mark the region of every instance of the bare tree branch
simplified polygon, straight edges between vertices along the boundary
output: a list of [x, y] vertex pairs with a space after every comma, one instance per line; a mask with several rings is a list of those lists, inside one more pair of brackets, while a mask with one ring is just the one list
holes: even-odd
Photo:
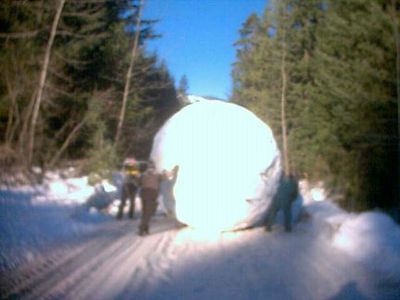
[[0, 38], [9, 39], [16, 39], [27, 38], [31, 38], [36, 36], [42, 31], [38, 30], [34, 30], [36, 31], [22, 32], [14, 32], [12, 33], [0, 32]]
[[33, 110], [32, 120], [31, 125], [29, 137], [28, 152], [28, 165], [31, 166], [33, 156], [34, 144], [34, 138], [37, 121], [39, 110], [41, 103], [42, 99], [42, 95], [45, 84], [47, 73], [48, 66], [52, 47], [56, 33], [58, 24], [60, 17], [65, 1], [66, 0], [59, 0], [57, 4], [57, 8], [55, 16], [53, 22], [48, 43], [47, 44], [46, 51], [42, 67], [39, 84], [38, 93]]
[[88, 119], [86, 115], [73, 129], [68, 136], [61, 147], [56, 153], [52, 159], [51, 159], [49, 164], [48, 167], [51, 168], [55, 165], [58, 161], [69, 145], [75, 137], [79, 131], [86, 122]]
[[145, 0], [140, 0], [140, 4], [137, 18], [136, 23], [136, 29], [134, 39], [134, 43], [132, 49], [129, 67], [127, 72], [122, 104], [122, 105], [119, 117], [117, 129], [114, 142], [116, 144], [118, 143], [121, 133], [122, 127], [124, 120], [127, 101], [128, 96], [130, 88], [130, 83], [132, 74], [132, 70], [135, 59], [137, 54], [137, 50], [139, 42], [140, 29], [141, 25], [141, 16]]
[[91, 60], [86, 60], [86, 61], [75, 59], [68, 58], [63, 55], [58, 51], [56, 50], [57, 51], [53, 51], [54, 55], [58, 58], [65, 62], [66, 63], [70, 65], [72, 65], [77, 68], [77, 65], [87, 65], [91, 63], [93, 61]]

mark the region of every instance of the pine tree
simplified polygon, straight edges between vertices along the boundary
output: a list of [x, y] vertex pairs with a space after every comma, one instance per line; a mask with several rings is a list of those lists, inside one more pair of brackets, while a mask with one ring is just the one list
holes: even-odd
[[178, 89], [177, 92], [182, 94], [185, 95], [187, 94], [188, 86], [188, 81], [186, 75], [183, 75], [180, 80], [179, 83]]
[[[111, 144], [115, 133], [125, 80], [124, 76], [129, 64], [129, 46], [136, 32], [130, 25], [136, 20], [137, 2], [123, 0], [119, 1], [66, 1], [59, 20], [49, 61], [43, 96], [38, 114], [32, 163], [44, 166], [55, 166], [64, 158], [72, 159], [102, 157], [124, 155], [129, 151], [127, 145], [135, 144], [144, 158], [148, 153], [154, 131], [178, 107], [173, 82], [165, 66], [158, 63], [156, 56], [146, 54], [144, 49], [138, 49], [132, 73], [131, 86], [129, 94], [134, 103], [127, 103], [126, 115], [122, 132], [121, 147], [112, 151], [94, 154], [90, 149], [96, 149], [100, 152]], [[46, 0], [39, 2], [35, 1], [15, 2], [10, 1], [0, 4], [0, 23], [5, 31], [0, 33], [0, 69], [5, 76], [0, 79], [0, 97], [6, 101], [0, 103], [0, 117], [1, 141], [7, 149], [7, 153], [25, 153], [27, 137], [33, 106], [33, 100], [36, 96], [34, 88], [39, 76], [49, 33], [48, 24], [54, 19], [55, 5], [53, 1]], [[152, 31], [153, 20], [142, 20], [142, 27], [140, 31], [139, 44], [143, 44], [146, 39], [158, 37]], [[147, 130], [146, 135], [141, 129], [145, 123]]]
[[327, 6], [326, 18], [318, 36], [318, 55], [315, 61], [318, 65], [317, 92], [314, 99], [318, 99], [318, 119], [320, 123], [320, 131], [328, 133], [324, 135], [320, 134], [320, 144], [324, 145], [321, 149], [336, 185], [346, 194], [347, 206], [353, 209], [371, 208], [377, 205], [382, 207], [394, 205], [396, 183], [397, 147], [395, 104], [393, 97], [396, 93], [395, 75], [396, 55], [393, 29], [391, 25], [390, 6], [381, 1], [351, 0], [353, 1], [328, 1]]
[[177, 95], [181, 106], [185, 105], [187, 103], [187, 99], [188, 81], [186, 75], [183, 75], [180, 80], [179, 83], [177, 91]]
[[[237, 61], [233, 72], [234, 88], [232, 100], [246, 106], [254, 112], [273, 129], [276, 139], [279, 141], [285, 157], [286, 172], [289, 172], [289, 167], [298, 171], [306, 172], [306, 157], [313, 158], [307, 152], [308, 145], [303, 142], [304, 136], [309, 135], [303, 127], [306, 119], [305, 114], [310, 106], [309, 93], [310, 95], [313, 83], [311, 58], [315, 47], [315, 29], [318, 24], [321, 8], [321, 1], [279, 1], [271, 3], [271, 8], [267, 6], [258, 26], [241, 29], [242, 32], [253, 34], [252, 38], [246, 37], [238, 41], [237, 45], [242, 47], [237, 51]], [[250, 17], [244, 25], [249, 24], [254, 17]], [[247, 43], [246, 47], [242, 46], [243, 41]]]

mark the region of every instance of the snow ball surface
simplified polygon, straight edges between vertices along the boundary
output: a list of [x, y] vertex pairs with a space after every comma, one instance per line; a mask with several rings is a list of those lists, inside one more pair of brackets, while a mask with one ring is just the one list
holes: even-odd
[[[279, 151], [270, 128], [252, 113], [241, 106], [221, 101], [205, 100], [188, 105], [179, 111], [168, 120], [155, 136], [151, 156], [158, 170], [172, 170], [175, 166], [179, 166], [178, 174], [170, 195], [163, 195], [163, 206], [174, 209], [177, 219], [181, 222], [196, 228], [206, 228], [221, 230], [241, 228], [254, 225], [261, 220], [265, 213], [268, 205], [276, 191], [281, 173], [281, 160]], [[266, 171], [268, 175], [264, 182], [259, 174]]]

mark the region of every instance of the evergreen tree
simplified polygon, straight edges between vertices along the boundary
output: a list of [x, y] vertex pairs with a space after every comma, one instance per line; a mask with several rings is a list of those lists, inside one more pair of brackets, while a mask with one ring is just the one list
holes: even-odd
[[[247, 33], [252, 32], [252, 37], [243, 37], [235, 44], [241, 47], [237, 52], [237, 61], [233, 72], [234, 88], [232, 101], [242, 104], [254, 112], [272, 128], [283, 150], [284, 135], [287, 141], [287, 158], [285, 158], [287, 172], [290, 164], [292, 169], [306, 173], [306, 160], [313, 157], [308, 154], [308, 145], [302, 141], [307, 133], [304, 128], [306, 107], [310, 106], [309, 94], [313, 84], [311, 59], [315, 46], [315, 31], [321, 12], [321, 1], [278, 1], [272, 3], [270, 7], [266, 7], [261, 20], [256, 27], [247, 25], [256, 16], [250, 16], [241, 32]], [[283, 135], [283, 120], [286, 125], [286, 134]], [[241, 46], [244, 42], [248, 43], [245, 47]], [[284, 103], [284, 110], [281, 108]]]
[[259, 22], [255, 16], [250, 16], [241, 29], [241, 37], [237, 43], [237, 59], [232, 73], [234, 90], [232, 100], [249, 108], [271, 126], [278, 140], [282, 140], [281, 134], [283, 125], [279, 123], [279, 116], [283, 111], [278, 102], [284, 103], [288, 150], [288, 160], [292, 169], [297, 170], [315, 180], [322, 180], [337, 193], [341, 193], [346, 201], [342, 204], [351, 209], [393, 206], [396, 202], [396, 169], [398, 165], [397, 148], [398, 137], [396, 105], [398, 71], [395, 66], [398, 61], [398, 5], [391, 1], [369, 1], [361, 0], [339, 1], [311, 1], [273, 1]]
[[[134, 103], [128, 104], [126, 116], [122, 132], [121, 147], [109, 151], [117, 125], [117, 120], [124, 86], [126, 70], [129, 63], [129, 46], [135, 34], [135, 28], [129, 25], [136, 23], [138, 1], [119, 0], [121, 1], [66, 1], [60, 16], [48, 65], [48, 70], [43, 90], [43, 98], [38, 115], [35, 137], [33, 163], [48, 166], [55, 166], [64, 158], [70, 159], [87, 158], [92, 161], [100, 157], [120, 157], [127, 154], [134, 144], [143, 158], [147, 157], [152, 140], [152, 135], [161, 124], [177, 107], [177, 101], [172, 81], [165, 66], [158, 63], [156, 56], [146, 54], [144, 49], [138, 48], [135, 65], [132, 69], [131, 87], [129, 94]], [[4, 31], [0, 33], [0, 68], [3, 76], [0, 80], [0, 135], [2, 144], [9, 150], [2, 153], [16, 153], [9, 156], [18, 157], [17, 153], [25, 153], [28, 129], [31, 121], [32, 101], [36, 96], [35, 87], [38, 80], [49, 34], [49, 25], [55, 14], [55, 5], [54, 1], [7, 1], [0, 4], [0, 23]], [[146, 39], [158, 37], [152, 31], [153, 20], [142, 20], [142, 26], [138, 39], [138, 45], [142, 45]], [[147, 133], [143, 131], [141, 126], [146, 123]]]
[[181, 106], [187, 103], [187, 97], [188, 83], [186, 75], [183, 75], [180, 80], [179, 83], [177, 91], [177, 95], [180, 102]]
[[391, 25], [391, 7], [384, 1], [351, 0], [353, 1], [328, 1], [326, 15], [322, 28], [318, 35], [318, 54], [316, 58], [317, 70], [317, 92], [314, 97], [318, 100], [318, 117], [322, 132], [328, 132], [328, 135], [320, 135], [320, 144], [324, 145], [321, 149], [336, 186], [340, 186], [346, 194], [347, 206], [353, 209], [371, 208], [377, 205], [382, 207], [394, 205], [396, 185], [397, 147], [395, 102], [396, 88], [395, 80], [396, 76], [395, 64], [396, 56], [393, 27]]
[[187, 93], [188, 87], [188, 83], [186, 75], [183, 75], [180, 80], [179, 83], [178, 89], [178, 93], [180, 93], [184, 95], [188, 94]]

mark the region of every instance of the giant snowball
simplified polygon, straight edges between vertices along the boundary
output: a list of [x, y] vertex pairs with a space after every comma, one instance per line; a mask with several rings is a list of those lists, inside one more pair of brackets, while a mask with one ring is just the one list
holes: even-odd
[[[158, 132], [154, 138], [151, 158], [155, 163], [158, 170], [171, 170], [174, 166], [179, 166], [178, 176], [170, 194], [164, 190], [162, 198], [163, 206], [169, 210], [174, 210], [176, 217], [180, 222], [196, 228], [209, 228], [219, 230], [239, 229], [255, 225], [261, 221], [265, 215], [267, 207], [276, 191], [281, 173], [281, 163], [280, 154], [270, 128], [252, 113], [241, 106], [220, 101], [207, 100], [188, 105], [171, 117]], [[260, 173], [267, 171], [268, 176], [266, 180], [261, 179]]]

